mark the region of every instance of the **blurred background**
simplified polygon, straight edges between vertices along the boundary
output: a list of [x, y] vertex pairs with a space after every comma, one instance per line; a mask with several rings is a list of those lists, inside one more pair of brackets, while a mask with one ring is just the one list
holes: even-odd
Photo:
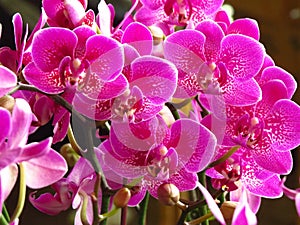
[[[249, 17], [257, 20], [259, 24], [261, 33], [261, 42], [265, 45], [267, 52], [274, 60], [276, 64], [293, 74], [298, 83], [300, 82], [300, 0], [226, 0], [225, 3], [229, 4], [234, 8], [234, 19]], [[11, 22], [13, 14], [17, 12], [21, 13], [24, 22], [29, 24], [29, 28], [32, 29], [39, 18], [41, 4], [41, 0], [0, 0], [0, 22], [2, 25], [2, 36], [0, 42], [0, 46], [9, 46], [14, 49], [13, 27]], [[260, 225], [296, 225], [300, 223], [296, 213], [294, 202], [283, 196], [281, 199], [271, 200], [264, 199], [260, 210], [257, 216]], [[64, 212], [55, 217], [47, 216], [32, 208], [30, 204], [26, 204], [26, 206], [21, 217], [20, 225], [36, 225], [40, 224], [49, 225], [55, 225], [72, 224], [73, 211]], [[150, 207], [148, 213], [148, 225], [171, 225], [175, 224], [178, 216], [178, 211], [173, 208], [163, 206], [159, 203], [150, 198]], [[293, 151], [295, 164], [294, 169], [287, 179], [286, 185], [291, 188], [295, 188], [300, 187], [298, 178], [300, 174], [300, 170], [299, 166], [300, 158], [299, 149]], [[111, 3], [115, 6], [117, 14], [116, 20], [121, 20], [124, 12], [130, 8], [130, 4], [129, 0], [107, 0], [106, 3]], [[15, 205], [18, 191], [16, 187], [13, 193], [8, 200], [8, 209], [11, 213]], [[93, 8], [97, 13], [97, 6], [100, 0], [89, 0], [89, 8]], [[300, 89], [298, 89], [293, 100], [300, 104]], [[133, 210], [129, 219], [131, 224], [135, 225], [135, 213]], [[111, 220], [108, 224], [120, 224]]]

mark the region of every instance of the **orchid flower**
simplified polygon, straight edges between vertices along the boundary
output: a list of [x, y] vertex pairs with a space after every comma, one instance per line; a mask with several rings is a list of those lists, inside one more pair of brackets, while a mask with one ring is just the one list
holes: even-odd
[[141, 0], [143, 6], [137, 12], [135, 16], [136, 20], [143, 23], [148, 26], [157, 23], [162, 23], [162, 22], [174, 25], [185, 25], [190, 22], [191, 23], [196, 24], [205, 19], [210, 18], [212, 19], [223, 3], [223, 0], [215, 0], [210, 2], [201, 0], [157, 0], [153, 1], [149, 0]]
[[129, 202], [129, 205], [135, 205], [143, 199], [147, 189], [153, 197], [157, 197], [157, 188], [163, 183], [172, 183], [181, 191], [194, 189], [197, 181], [196, 173], [204, 169], [210, 161], [214, 153], [215, 143], [215, 136], [198, 123], [188, 119], [183, 119], [175, 121], [169, 129], [160, 117], [155, 117], [149, 120], [136, 124], [114, 122], [112, 125], [110, 138], [98, 147], [103, 153], [103, 164], [120, 176], [129, 180], [128, 186], [132, 180], [134, 186], [138, 188]]
[[87, 25], [92, 26], [94, 22], [95, 16], [93, 11], [89, 10], [85, 12], [88, 4], [88, 0], [43, 0], [42, 3], [43, 7], [48, 18], [47, 21], [50, 26], [55, 27], [64, 27], [68, 28], [73, 29], [84, 24]]
[[[84, 158], [80, 158], [75, 165], [71, 172], [67, 178], [63, 178], [54, 184], [53, 183], [52, 188], [57, 192], [53, 195], [49, 193], [42, 194], [36, 198], [36, 192], [31, 192], [29, 199], [33, 206], [42, 212], [51, 215], [55, 215], [61, 212], [66, 210], [72, 206], [76, 210], [75, 223], [76, 225], [80, 225], [84, 222], [88, 221], [89, 224], [92, 224], [93, 218], [93, 212], [91, 196], [94, 192], [94, 187], [96, 179], [96, 174], [93, 168], [89, 162]], [[99, 191], [98, 200], [98, 206], [101, 210], [101, 191]], [[83, 204], [88, 204], [84, 207]], [[87, 221], [82, 221], [83, 218]], [[86, 210], [85, 213], [81, 211]]]
[[49, 185], [59, 180], [67, 172], [67, 165], [64, 159], [54, 150], [51, 147], [52, 138], [48, 138], [38, 143], [37, 142], [26, 144], [28, 137], [31, 124], [33, 117], [30, 107], [26, 101], [22, 99], [16, 99], [12, 114], [6, 108], [0, 108], [1, 118], [1, 128], [2, 126], [0, 137], [1, 156], [0, 165], [0, 185], [1, 193], [0, 204], [1, 209], [3, 203], [10, 193], [18, 177], [18, 164], [24, 170], [25, 182], [28, 187], [33, 188], [41, 188]]
[[[293, 120], [300, 115], [300, 107], [295, 103], [288, 99], [287, 89], [283, 82], [275, 79], [265, 83], [262, 87], [262, 100], [254, 105], [242, 107], [227, 106], [227, 122], [225, 130], [225, 136], [216, 158], [220, 157], [229, 150], [225, 146], [241, 145], [240, 149], [232, 155], [230, 161], [228, 161], [230, 168], [237, 168], [236, 176], [232, 176], [238, 181], [239, 177], [244, 186], [252, 193], [259, 196], [274, 197], [281, 197], [282, 191], [279, 187], [280, 180], [279, 175], [284, 174], [288, 174], [292, 168], [292, 156], [290, 151], [299, 145], [299, 130], [298, 121]], [[227, 174], [225, 167], [222, 169], [217, 169], [219, 172]]]
[[[212, 95], [221, 95], [226, 104], [242, 106], [255, 103], [261, 99], [261, 91], [259, 86], [253, 77], [259, 72], [262, 65], [265, 53], [264, 47], [257, 41], [247, 36], [240, 34], [232, 34], [224, 35], [222, 29], [216, 22], [209, 20], [205, 20], [198, 24], [195, 30], [184, 30], [176, 32], [166, 38], [164, 48], [165, 58], [169, 60], [175, 64], [179, 71], [178, 85], [174, 97], [183, 98], [194, 96], [200, 92], [208, 98]], [[215, 112], [217, 110], [209, 109]]]

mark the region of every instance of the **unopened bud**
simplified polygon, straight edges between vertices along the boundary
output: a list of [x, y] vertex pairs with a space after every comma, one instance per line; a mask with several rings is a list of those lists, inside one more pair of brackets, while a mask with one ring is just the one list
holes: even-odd
[[115, 206], [118, 208], [122, 208], [126, 207], [131, 197], [131, 193], [129, 189], [125, 187], [124, 187], [117, 191], [117, 192], [114, 196], [114, 197], [113, 201]]
[[161, 185], [160, 186], [157, 191], [158, 197], [159, 200], [164, 204], [170, 206], [176, 205], [178, 202], [180, 198], [180, 193], [178, 188], [174, 185], [170, 183], [165, 183]]
[[70, 143], [66, 143], [68, 144], [64, 144], [60, 149], [60, 154], [64, 157], [67, 162], [67, 164], [71, 167], [73, 167], [79, 159], [81, 157], [75, 152]]
[[235, 209], [236, 209], [238, 202], [229, 201], [225, 201], [221, 206], [220, 208], [221, 212], [222, 213], [224, 218], [227, 221], [225, 222], [231, 223]]
[[5, 108], [11, 112], [13, 111], [13, 108], [15, 104], [15, 99], [11, 96], [7, 95], [0, 98], [0, 107], [1, 107]]

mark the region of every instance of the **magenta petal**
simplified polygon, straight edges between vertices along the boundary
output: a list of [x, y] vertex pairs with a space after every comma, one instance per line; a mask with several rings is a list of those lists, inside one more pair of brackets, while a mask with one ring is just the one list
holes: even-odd
[[56, 215], [61, 212], [68, 209], [71, 205], [71, 202], [62, 202], [50, 193], [46, 193], [41, 195], [37, 198], [35, 200], [34, 192], [30, 194], [29, 199], [32, 205], [40, 211], [49, 215]]
[[[110, 142], [107, 140], [100, 145], [99, 148], [104, 154], [103, 155], [103, 159], [106, 165], [118, 175], [124, 178], [133, 179], [141, 177], [147, 174], [147, 170], [146, 166], [140, 165], [136, 165], [137, 161], [139, 161], [134, 158], [134, 155], [130, 156], [129, 154], [127, 158], [122, 158], [118, 156], [114, 153], [113, 146], [111, 146]], [[135, 157], [138, 157], [138, 151], [135, 155]]]
[[80, 59], [83, 58], [86, 50], [86, 42], [88, 38], [94, 35], [96, 35], [96, 32], [90, 27], [86, 25], [81, 26], [77, 27], [73, 30], [76, 35], [78, 39], [78, 42], [75, 51], [75, 57]]
[[17, 76], [12, 71], [5, 67], [1, 65], [0, 66], [0, 81], [1, 79], [0, 88], [0, 97], [4, 96], [8, 92], [14, 87], [16, 86], [17, 82]]
[[242, 172], [242, 175], [241, 180], [243, 184], [251, 193], [256, 195], [258, 196], [270, 198], [277, 198], [282, 196], [283, 192], [281, 186], [281, 181], [279, 177], [279, 175], [272, 173], [264, 169], [257, 165], [254, 161], [250, 161], [246, 162], [247, 161], [242, 160], [241, 168]]
[[[1, 126], [0, 135], [0, 147], [3, 142], [4, 142], [8, 135], [11, 129], [11, 115], [9, 111], [4, 108], [0, 108], [0, 128]], [[4, 150], [2, 149], [0, 151], [1, 152]]]
[[88, 80], [79, 91], [82, 92], [88, 97], [92, 99], [105, 100], [111, 99], [120, 95], [128, 88], [128, 82], [124, 75], [121, 74], [114, 79], [115, 80], [105, 81], [101, 79], [95, 74], [90, 74]]
[[[253, 194], [246, 190], [245, 191], [247, 196], [247, 200], [251, 210], [253, 211], [251, 212], [257, 213], [260, 207], [261, 203], [261, 197], [254, 195]], [[233, 201], [238, 202], [241, 197], [243, 186], [241, 186], [241, 187], [234, 191], [231, 191], [230, 194], [230, 200]]]
[[141, 190], [138, 191], [138, 193], [132, 195], [128, 203], [128, 206], [133, 207], [138, 205], [144, 198], [147, 191], [145, 187], [143, 186], [142, 185]]
[[175, 64], [177, 68], [187, 73], [198, 73], [203, 63], [204, 55], [204, 50], [205, 36], [201, 32], [194, 30], [182, 30], [172, 34], [166, 38], [164, 46], [164, 50], [165, 58]]
[[26, 145], [23, 149], [21, 154], [18, 158], [17, 161], [20, 162], [25, 161], [42, 156], [46, 154], [50, 151], [52, 142], [52, 138], [51, 137], [39, 142], [37, 142], [31, 143]]
[[248, 18], [244, 18], [242, 19], [238, 19], [233, 22], [228, 28], [227, 30], [227, 34], [242, 34], [253, 38], [257, 40], [259, 40], [260, 36], [260, 33], [257, 21]]
[[140, 22], [147, 26], [150, 26], [156, 23], [165, 19], [166, 17], [166, 15], [162, 7], [154, 10], [148, 8], [148, 7], [143, 6], [136, 12], [135, 17], [136, 21]]
[[34, 62], [38, 68], [45, 72], [50, 72], [59, 66], [61, 60], [66, 56], [73, 57], [75, 47], [77, 43], [77, 38], [75, 34], [70, 30], [65, 28], [51, 27], [49, 28], [42, 29], [35, 33], [32, 45], [32, 56]]
[[95, 172], [92, 166], [88, 160], [82, 157], [76, 162], [76, 163], [71, 172], [68, 176], [67, 180], [70, 182], [74, 182], [75, 184], [79, 186], [83, 180], [87, 177], [89, 177]]
[[2, 205], [7, 198], [11, 192], [17, 180], [18, 176], [18, 168], [16, 164], [12, 164], [0, 170], [0, 207], [2, 207]]
[[238, 205], [234, 212], [232, 221], [232, 225], [256, 225], [257, 223], [257, 221], [255, 213], [252, 212], [247, 201], [246, 191], [243, 191]]
[[[169, 180], [167, 182], [171, 183], [178, 187], [178, 188], [180, 191], [181, 192], [185, 191], [194, 190], [197, 184], [197, 179], [198, 181], [197, 175], [196, 173], [192, 173], [186, 170], [186, 168], [182, 168], [171, 176]], [[157, 194], [156, 194], [153, 196], [157, 196]], [[158, 184], [157, 189], [159, 186]], [[155, 192], [157, 193], [157, 191]]]
[[171, 146], [175, 148], [178, 155], [178, 159], [180, 164], [185, 167], [188, 171], [193, 172], [199, 172], [205, 168], [210, 162], [215, 153], [216, 142], [216, 138], [210, 131], [200, 124], [188, 119], [182, 119], [176, 121], [171, 128], [171, 138], [170, 142]]
[[204, 34], [206, 38], [205, 43], [205, 55], [206, 61], [211, 62], [216, 62], [218, 59], [221, 46], [221, 40], [223, 39], [224, 35], [224, 34], [221, 28], [217, 23], [210, 20], [206, 20], [198, 24], [195, 29], [199, 31]]
[[283, 99], [276, 102], [267, 118], [265, 122], [266, 124], [266, 129], [272, 129], [272, 148], [273, 148], [279, 151], [288, 151], [293, 149], [300, 144], [300, 121], [295, 118], [300, 118], [300, 109], [299, 105], [292, 101], [287, 99]]
[[238, 106], [244, 106], [253, 104], [258, 102], [262, 97], [262, 92], [260, 87], [253, 77], [252, 79], [246, 81], [232, 80], [225, 84], [222, 88], [224, 92], [223, 97], [226, 103], [231, 105]]
[[114, 79], [118, 75], [119, 75], [122, 70], [124, 63], [124, 54], [122, 46], [115, 40], [111, 38], [101, 35], [94, 35], [87, 40], [86, 47], [86, 52], [85, 57], [91, 64], [90, 68], [92, 73], [96, 73], [101, 79], [106, 80], [110, 80]]
[[287, 98], [291, 98], [295, 92], [297, 87], [297, 84], [294, 77], [289, 73], [283, 69], [279, 67], [274, 66], [270, 66], [270, 67], [265, 68], [262, 73], [259, 83], [261, 86], [265, 84], [267, 82], [271, 80], [277, 79], [282, 81], [285, 85], [287, 89]]
[[288, 174], [290, 173], [292, 169], [293, 161], [292, 156], [290, 151], [283, 152], [279, 152], [272, 148], [273, 147], [268, 146], [269, 143], [264, 143], [264, 141], [269, 141], [267, 137], [263, 137], [264, 140], [260, 144], [259, 146], [251, 151], [251, 153], [253, 157], [257, 164], [261, 166], [261, 167], [274, 173], [281, 174]]
[[125, 29], [121, 42], [126, 43], [134, 47], [138, 51], [140, 55], [147, 55], [151, 54], [152, 50], [153, 40], [152, 35], [149, 29], [144, 25], [140, 23], [134, 22], [133, 22]]
[[154, 104], [161, 104], [169, 100], [175, 92], [177, 80], [177, 70], [174, 65], [166, 60], [159, 58], [151, 56], [145, 56], [139, 58], [132, 62], [131, 67], [132, 75], [132, 79], [130, 82], [130, 87], [137, 86], [141, 89], [144, 96], [151, 100]]
[[72, 104], [76, 110], [89, 118], [96, 120], [106, 120], [110, 118], [111, 118], [111, 100], [99, 100], [91, 99], [81, 93], [76, 93], [76, 94], [73, 100]]
[[226, 66], [230, 74], [236, 78], [243, 80], [246, 80], [255, 76], [259, 71], [263, 63], [264, 58], [265, 54], [265, 50], [262, 44], [255, 40], [249, 37], [243, 35], [237, 34], [231, 34], [226, 36], [222, 41], [221, 46], [220, 59]]
[[28, 187], [35, 189], [45, 187], [57, 181], [63, 177], [67, 171], [68, 168], [65, 160], [60, 154], [53, 150], [50, 150], [49, 153], [40, 157], [31, 159], [27, 161], [22, 162], [23, 165], [26, 172], [26, 183]]
[[58, 72], [58, 70], [56, 70], [49, 72], [44, 72], [37, 68], [35, 64], [33, 63], [29, 63], [24, 69], [24, 77], [28, 83], [32, 84], [40, 90], [46, 93], [51, 94], [58, 94], [62, 92], [66, 88], [62, 84], [61, 78]]
[[16, 102], [13, 110], [12, 115], [11, 131], [8, 139], [8, 143], [10, 147], [10, 148], [14, 148], [18, 146], [23, 146], [26, 144], [28, 137], [29, 130], [32, 120], [32, 113], [29, 104], [23, 99], [16, 99]]
[[226, 223], [222, 214], [218, 206], [215, 201], [212, 197], [208, 191], [201, 183], [197, 182], [197, 187], [199, 188], [203, 195], [207, 203], [209, 208], [215, 217], [222, 225], [226, 225]]
[[153, 147], [161, 143], [166, 134], [165, 127], [161, 123], [161, 122], [156, 116], [150, 119], [136, 124], [131, 124], [127, 121], [123, 122], [113, 122], [111, 127], [111, 131], [110, 138], [112, 145], [121, 156], [126, 157], [126, 150], [131, 150], [140, 151], [144, 152], [149, 150]]

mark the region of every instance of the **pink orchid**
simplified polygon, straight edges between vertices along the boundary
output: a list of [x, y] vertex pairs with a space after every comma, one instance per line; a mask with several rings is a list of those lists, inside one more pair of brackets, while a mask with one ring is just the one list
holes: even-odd
[[[53, 183], [52, 188], [57, 192], [53, 195], [49, 193], [42, 194], [36, 198], [36, 192], [31, 193], [29, 199], [33, 206], [42, 212], [51, 215], [55, 215], [61, 212], [66, 210], [71, 207], [77, 210], [74, 224], [81, 225], [82, 223], [80, 215], [81, 213], [83, 201], [87, 200], [88, 202], [86, 214], [87, 219], [90, 225], [93, 220], [93, 211], [92, 204], [90, 195], [94, 193], [94, 187], [96, 179], [96, 174], [94, 170], [89, 161], [84, 158], [80, 158], [75, 165], [71, 172], [67, 178], [63, 178], [54, 184]], [[101, 195], [102, 197], [101, 190], [98, 196], [98, 203], [99, 211], [101, 208]]]
[[0, 108], [1, 120], [0, 149], [1, 149], [0, 172], [0, 188], [1, 192], [0, 201], [1, 206], [10, 193], [18, 177], [18, 169], [17, 164], [21, 164], [24, 168], [26, 177], [26, 185], [31, 188], [41, 188], [51, 184], [63, 177], [67, 170], [67, 165], [63, 157], [54, 150], [51, 147], [52, 138], [48, 138], [38, 143], [37, 142], [26, 144], [28, 137], [33, 116], [30, 107], [26, 101], [22, 99], [16, 99], [12, 114], [7, 110], [3, 108]]
[[137, 124], [114, 122], [112, 125], [110, 138], [98, 147], [103, 153], [103, 165], [113, 171], [122, 178], [127, 178], [128, 182], [136, 180], [136, 185], [137, 189], [129, 203], [131, 205], [135, 205], [142, 200], [147, 190], [149, 191], [152, 196], [157, 197], [157, 188], [163, 183], [171, 183], [178, 187], [180, 191], [195, 189], [197, 178], [196, 173], [204, 169], [210, 161], [214, 153], [215, 143], [215, 136], [198, 123], [188, 119], [183, 119], [175, 121], [169, 129], [159, 116]]
[[[63, 92], [62, 96], [71, 104], [75, 94], [86, 96], [93, 99], [102, 99], [106, 100], [119, 95], [127, 88], [127, 82], [124, 76], [120, 74], [123, 66], [123, 50], [119, 43], [112, 39], [101, 35], [96, 35], [92, 29], [86, 26], [81, 26], [76, 28], [72, 31], [65, 28], [48, 28], [40, 30], [35, 34], [32, 45], [32, 58], [33, 62], [29, 63], [24, 69], [24, 76], [27, 81], [38, 88], [42, 91], [51, 94], [58, 94]], [[54, 142], [61, 141], [66, 134], [71, 114], [61, 107], [58, 107], [55, 111], [54, 122], [56, 129]], [[115, 92], [110, 92], [112, 88]]]
[[[164, 103], [170, 99], [175, 91], [177, 78], [177, 71], [174, 65], [163, 59], [152, 56], [140, 56], [133, 47], [127, 46], [125, 49], [125, 56], [132, 56], [131, 61], [125, 58], [125, 61], [130, 63], [124, 68], [123, 72], [128, 80], [129, 86], [127, 90], [122, 94], [110, 100], [92, 100], [81, 95], [76, 96], [73, 102], [74, 106], [78, 111], [91, 118], [98, 120], [111, 119], [120, 121], [124, 119], [128, 119], [131, 121], [140, 122], [148, 119], [158, 114], [162, 108]], [[133, 52], [128, 53], [128, 49]], [[108, 90], [113, 90], [113, 86], [112, 88]]]
[[239, 202], [234, 212], [232, 220], [232, 225], [256, 225], [257, 223], [257, 219], [255, 214], [250, 208], [247, 197], [246, 190], [243, 190], [240, 197]]
[[148, 0], [141, 0], [143, 6], [137, 12], [135, 16], [136, 20], [143, 23], [148, 26], [155, 24], [162, 23], [166, 23], [174, 25], [185, 25], [189, 23], [196, 24], [205, 19], [210, 18], [212, 19], [223, 3], [223, 0], [215, 0], [210, 2], [201, 0], [154, 0], [156, 1]]
[[[222, 145], [216, 158], [220, 157], [228, 151], [228, 146], [241, 145], [240, 149], [232, 155], [230, 161], [228, 161], [230, 168], [236, 168], [237, 172], [234, 181], [238, 180], [239, 176], [242, 183], [250, 192], [258, 196], [273, 197], [278, 197], [283, 194], [279, 186], [280, 181], [279, 174], [288, 174], [292, 168], [292, 157], [290, 151], [300, 144], [299, 129], [298, 122], [293, 119], [300, 116], [300, 107], [288, 98], [287, 90], [283, 82], [276, 80], [271, 80], [262, 86], [262, 100], [254, 105], [242, 107], [227, 106], [227, 124], [225, 130], [225, 136]], [[227, 174], [225, 167], [222, 169], [217, 169], [219, 172]], [[215, 173], [212, 177], [218, 178]]]
[[216, 22], [209, 20], [205, 20], [198, 24], [195, 30], [186, 30], [175, 32], [166, 38], [164, 50], [165, 58], [169, 60], [175, 64], [179, 71], [178, 86], [174, 97], [184, 98], [194, 96], [199, 92], [204, 93], [206, 98], [210, 98], [210, 95], [220, 95], [227, 104], [242, 106], [255, 103], [261, 98], [261, 90], [257, 83], [253, 77], [259, 72], [262, 65], [265, 54], [264, 47], [257, 41], [247, 36], [240, 34], [231, 34], [225, 35], [221, 28]]
[[73, 29], [84, 24], [87, 25], [92, 26], [94, 22], [95, 16], [93, 11], [89, 10], [85, 12], [88, 4], [87, 0], [43, 0], [42, 3], [43, 7], [48, 18], [47, 21], [50, 26], [57, 27], [65, 27], [71, 29]]
[[16, 86], [17, 82], [17, 77], [15, 73], [14, 73], [9, 69], [8, 68], [1, 65], [0, 66], [0, 78], [1, 82], [0, 87], [0, 98], [6, 94]]

